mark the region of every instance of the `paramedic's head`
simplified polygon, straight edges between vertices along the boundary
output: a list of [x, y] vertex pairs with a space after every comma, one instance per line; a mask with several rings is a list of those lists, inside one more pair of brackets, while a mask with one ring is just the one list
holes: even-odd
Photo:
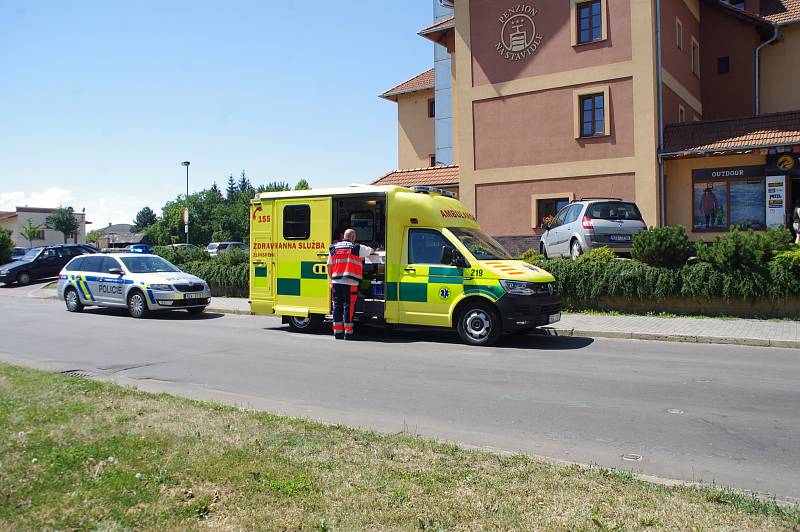
[[355, 230], [351, 228], [347, 229], [344, 233], [344, 239], [350, 241], [354, 243], [356, 240], [357, 234]]

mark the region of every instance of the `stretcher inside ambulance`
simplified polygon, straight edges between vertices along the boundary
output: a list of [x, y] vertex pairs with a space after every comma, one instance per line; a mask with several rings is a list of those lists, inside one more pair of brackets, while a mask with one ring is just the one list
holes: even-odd
[[253, 314], [281, 315], [293, 330], [303, 332], [315, 331], [330, 315], [330, 294], [326, 266], [329, 246], [343, 238], [344, 231], [352, 227], [356, 232], [356, 243], [372, 247], [376, 253], [366, 258], [356, 306], [356, 322], [455, 328], [466, 344], [490, 345], [504, 332], [520, 332], [560, 320], [561, 301], [552, 276], [544, 270], [513, 259], [497, 241], [482, 232], [474, 217], [459, 201], [442, 191], [425, 187], [407, 188], [366, 186], [344, 189], [260, 194], [251, 205], [251, 269], [250, 300]]

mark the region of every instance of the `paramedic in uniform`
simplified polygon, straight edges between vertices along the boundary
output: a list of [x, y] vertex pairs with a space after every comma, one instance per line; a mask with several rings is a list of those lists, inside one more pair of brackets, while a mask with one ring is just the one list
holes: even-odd
[[333, 331], [336, 339], [349, 339], [353, 337], [353, 319], [359, 286], [363, 275], [363, 259], [374, 253], [373, 249], [367, 246], [356, 244], [356, 231], [350, 227], [344, 233], [344, 238], [330, 248], [327, 265], [332, 290], [333, 310]]

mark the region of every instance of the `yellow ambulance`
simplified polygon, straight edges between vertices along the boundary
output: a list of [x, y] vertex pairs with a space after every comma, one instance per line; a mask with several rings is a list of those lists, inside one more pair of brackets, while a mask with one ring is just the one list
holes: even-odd
[[356, 308], [356, 321], [380, 324], [455, 328], [465, 343], [472, 345], [491, 345], [504, 332], [521, 332], [558, 321], [561, 316], [561, 299], [552, 275], [544, 270], [512, 258], [498, 242], [482, 232], [474, 216], [450, 193], [431, 187], [359, 186], [340, 189], [263, 193], [251, 201], [250, 264], [250, 300], [252, 313], [258, 315], [279, 315], [296, 332], [310, 332], [318, 329], [331, 313], [331, 298], [326, 266], [329, 247], [342, 238], [346, 228], [356, 229], [358, 242], [377, 250], [366, 260]]

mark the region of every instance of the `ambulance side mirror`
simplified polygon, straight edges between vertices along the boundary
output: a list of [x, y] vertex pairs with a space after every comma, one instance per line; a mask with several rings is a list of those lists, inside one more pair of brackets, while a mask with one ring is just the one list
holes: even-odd
[[455, 251], [453, 247], [447, 246], [442, 246], [442, 250], [441, 255], [440, 264], [448, 265], [452, 265], [454, 259]]

